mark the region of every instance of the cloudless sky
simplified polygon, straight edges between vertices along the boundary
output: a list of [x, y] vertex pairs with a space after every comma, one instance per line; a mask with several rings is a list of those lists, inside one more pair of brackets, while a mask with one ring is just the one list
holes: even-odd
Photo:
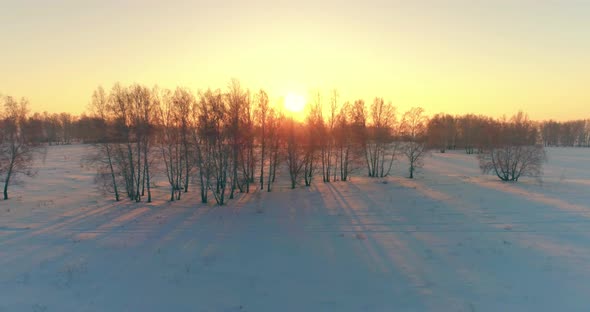
[[307, 96], [310, 90], [321, 90], [326, 100], [331, 89], [338, 88], [341, 100], [363, 99], [369, 103], [376, 95], [392, 102], [401, 110], [422, 105], [430, 115], [442, 111], [454, 114], [471, 112], [495, 116], [508, 115], [522, 109], [535, 119], [557, 119], [590, 118], [590, 1], [497, 0], [399, 1], [320, 1], [314, 0], [280, 1], [158, 1], [0, 0], [0, 93], [30, 98], [32, 110], [55, 112], [66, 111], [78, 114], [85, 110], [93, 90], [100, 84], [109, 89], [114, 82], [146, 84], [172, 88], [178, 85], [194, 89], [225, 88], [233, 76], [252, 90], [265, 89], [274, 100], [292, 93]]

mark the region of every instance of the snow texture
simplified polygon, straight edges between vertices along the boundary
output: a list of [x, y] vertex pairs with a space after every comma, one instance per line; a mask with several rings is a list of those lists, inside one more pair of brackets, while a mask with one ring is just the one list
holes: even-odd
[[166, 202], [168, 192], [162, 176], [155, 192], [155, 203], [114, 202], [109, 195], [100, 194], [93, 183], [93, 169], [81, 167], [80, 160], [89, 147], [75, 145], [50, 147], [44, 163], [39, 162], [38, 175], [12, 188], [11, 200], [0, 202], [0, 311], [340, 311], [590, 311], [590, 149], [549, 149], [549, 159], [543, 180], [525, 179], [517, 183], [502, 183], [492, 176], [481, 176], [475, 157], [458, 152], [435, 153], [425, 160], [425, 166], [415, 180], [406, 179], [406, 164], [396, 164], [396, 176], [385, 179], [352, 178], [352, 182], [322, 183], [316, 179], [312, 187], [288, 190], [287, 181], [273, 193], [258, 192], [240, 195], [223, 207], [199, 204], [196, 189], [179, 202]]

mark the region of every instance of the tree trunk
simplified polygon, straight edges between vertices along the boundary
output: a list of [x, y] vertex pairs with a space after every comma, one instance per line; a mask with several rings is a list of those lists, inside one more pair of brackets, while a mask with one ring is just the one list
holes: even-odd
[[117, 186], [115, 174], [112, 162], [111, 151], [110, 153], [110, 148], [107, 144], [105, 147], [107, 151], [107, 156], [112, 179], [113, 187], [116, 201], [118, 201], [120, 200]]
[[186, 193], [188, 192], [189, 182], [189, 175], [190, 171], [189, 162], [188, 143], [186, 141], [186, 134], [183, 134], [184, 147], [185, 157], [185, 175], [184, 192]]
[[144, 177], [146, 181], [147, 186], [147, 190], [148, 196], [147, 202], [150, 203], [152, 202], [151, 194], [150, 177], [148, 161], [147, 150], [144, 156], [145, 175]]
[[8, 186], [10, 178], [10, 172], [8, 172], [7, 176], [5, 181], [3, 194], [4, 196], [4, 200], [7, 200], [8, 198]]
[[138, 139], [136, 144], [138, 145], [137, 148], [137, 172], [136, 185], [137, 191], [135, 197], [135, 201], [140, 203], [141, 199], [141, 195], [139, 187], [142, 176], [141, 171], [141, 147], [140, 140]]

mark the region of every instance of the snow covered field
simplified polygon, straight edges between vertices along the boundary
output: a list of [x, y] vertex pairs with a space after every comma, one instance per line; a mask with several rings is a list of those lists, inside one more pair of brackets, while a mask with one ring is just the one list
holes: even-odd
[[384, 180], [353, 177], [353, 182], [324, 184], [316, 181], [314, 187], [244, 195], [222, 207], [198, 205], [197, 192], [192, 192], [180, 202], [168, 203], [166, 185], [161, 182], [153, 204], [117, 203], [98, 193], [93, 183], [93, 170], [80, 167], [80, 159], [85, 152], [85, 146], [49, 147], [46, 162], [40, 165], [37, 176], [12, 189], [11, 200], [0, 202], [0, 311], [348, 311], [590, 311], [590, 149], [551, 149], [543, 180], [525, 179], [516, 184], [501, 183], [492, 176], [481, 176], [475, 158], [461, 153], [434, 154], [426, 160], [426, 165], [415, 181], [404, 178], [406, 167], [398, 163], [396, 176]]

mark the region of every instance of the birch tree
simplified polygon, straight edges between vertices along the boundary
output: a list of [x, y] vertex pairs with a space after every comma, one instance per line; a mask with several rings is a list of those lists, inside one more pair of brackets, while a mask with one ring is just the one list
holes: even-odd
[[34, 154], [38, 151], [39, 147], [35, 145], [27, 138], [27, 134], [24, 130], [28, 112], [28, 101], [24, 98], [19, 101], [10, 96], [2, 98], [4, 111], [1, 122], [2, 126], [1, 134], [2, 138], [0, 146], [0, 175], [3, 179], [4, 184], [3, 191], [3, 200], [9, 199], [8, 192], [9, 186], [13, 184], [19, 176], [23, 175], [28, 176], [36, 175], [33, 169]]

